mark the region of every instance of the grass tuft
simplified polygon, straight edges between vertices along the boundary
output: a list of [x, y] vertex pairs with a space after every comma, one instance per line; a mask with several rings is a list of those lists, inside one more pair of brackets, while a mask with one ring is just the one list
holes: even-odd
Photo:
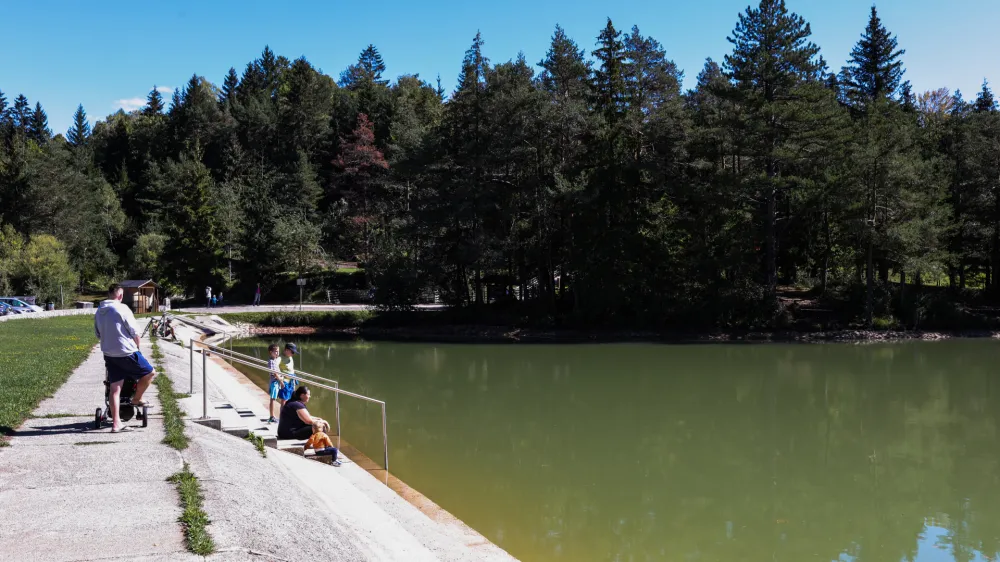
[[168, 478], [176, 486], [180, 499], [181, 506], [183, 511], [178, 520], [182, 525], [188, 550], [198, 555], [206, 556], [214, 552], [215, 547], [214, 542], [207, 530], [210, 521], [202, 508], [203, 502], [203, 497], [198, 479], [190, 470], [189, 465], [185, 462], [182, 471]]
[[178, 450], [186, 449], [189, 442], [184, 430], [183, 414], [178, 404], [179, 395], [175, 391], [171, 380], [166, 373], [162, 363], [163, 355], [159, 348], [157, 337], [153, 336], [151, 340], [153, 351], [151, 357], [154, 367], [159, 375], [153, 380], [157, 387], [164, 422], [165, 436], [162, 442]]
[[88, 355], [96, 342], [93, 329], [94, 316], [85, 315], [0, 322], [0, 389], [0, 447], [8, 444], [5, 437], [13, 434], [14, 428], [19, 427], [44, 398], [51, 396], [65, 383], [71, 373]]
[[251, 442], [255, 447], [262, 457], [267, 457], [266, 449], [264, 441], [262, 437], [258, 435], [251, 431], [244, 439]]

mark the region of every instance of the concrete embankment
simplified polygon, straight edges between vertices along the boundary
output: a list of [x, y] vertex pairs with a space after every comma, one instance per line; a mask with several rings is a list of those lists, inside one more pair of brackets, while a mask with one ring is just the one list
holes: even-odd
[[[145, 395], [153, 404], [148, 428], [133, 419], [131, 432], [111, 434], [109, 426], [94, 430], [94, 409], [104, 405], [103, 358], [96, 348], [54, 396], [42, 402], [28, 421], [14, 431], [9, 447], [0, 449], [0, 515], [6, 523], [0, 527], [0, 557], [5, 560], [35, 561], [132, 560], [165, 561], [196, 559], [227, 561], [249, 560], [384, 561], [508, 561], [514, 558], [459, 522], [429, 517], [388, 488], [355, 462], [336, 467], [270, 448], [264, 458], [249, 441], [192, 422], [202, 415], [202, 392], [206, 392], [211, 409], [226, 403], [255, 411], [249, 426], [259, 426], [264, 407], [254, 402], [264, 393], [216, 359], [207, 360], [206, 385], [202, 388], [201, 358], [197, 357], [193, 396], [180, 401], [187, 414], [188, 447], [179, 451], [161, 443], [165, 434], [155, 385]], [[215, 552], [204, 559], [185, 550], [177, 493], [167, 477], [180, 471], [185, 462], [200, 482]], [[191, 383], [189, 349], [160, 340], [163, 370], [177, 392], [187, 392]], [[180, 326], [179, 335], [191, 338], [195, 333]], [[148, 341], [143, 342], [143, 354], [152, 355]]]
[[[191, 446], [185, 457], [191, 464], [192, 471], [202, 479], [205, 492], [205, 510], [214, 521], [210, 528], [220, 549], [258, 553], [290, 560], [422, 560], [499, 562], [514, 560], [510, 555], [414, 491], [407, 497], [422, 507], [419, 509], [384, 484], [385, 479], [399, 483], [383, 471], [366, 471], [367, 459], [346, 459], [342, 467], [334, 467], [291, 453], [268, 448], [265, 459], [247, 442], [220, 431], [190, 423]], [[275, 428], [265, 429], [267, 394], [219, 358], [212, 357], [204, 363], [208, 369], [203, 377], [201, 356], [195, 359], [192, 397], [181, 401], [191, 419], [203, 415], [202, 380], [207, 381], [209, 416], [229, 416], [229, 420], [243, 419], [246, 427], [265, 437]], [[162, 342], [163, 366], [178, 391], [185, 392], [192, 386], [190, 349], [174, 344]], [[175, 323], [179, 338], [185, 342], [203, 333]], [[202, 325], [217, 325], [218, 318], [200, 318]], [[231, 426], [239, 421], [226, 421]]]

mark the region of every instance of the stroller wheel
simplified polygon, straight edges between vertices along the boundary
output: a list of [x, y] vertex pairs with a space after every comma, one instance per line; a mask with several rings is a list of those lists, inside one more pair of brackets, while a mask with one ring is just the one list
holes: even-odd
[[94, 429], [100, 429], [103, 421], [102, 411], [101, 407], [96, 409], [95, 418]]
[[143, 407], [142, 405], [142, 411], [141, 415], [142, 425], [144, 428], [148, 426], [148, 407], [144, 405]]

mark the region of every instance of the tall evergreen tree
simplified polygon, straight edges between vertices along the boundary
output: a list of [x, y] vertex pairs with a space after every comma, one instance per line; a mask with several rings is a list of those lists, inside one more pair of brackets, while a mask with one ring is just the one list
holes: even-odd
[[51, 137], [51, 131], [48, 126], [47, 116], [40, 103], [36, 102], [28, 132], [28, 137], [40, 144], [46, 143]]
[[354, 89], [366, 83], [371, 83], [383, 85], [387, 85], [388, 81], [382, 79], [382, 75], [386, 68], [382, 57], [374, 45], [369, 44], [361, 53], [357, 63], [349, 67], [341, 74], [339, 84], [343, 88]]
[[621, 39], [621, 33], [615, 29], [609, 17], [605, 28], [600, 34], [597, 41], [598, 47], [592, 54], [597, 62], [598, 66], [594, 72], [595, 105], [602, 110], [605, 119], [609, 122], [615, 122], [618, 116], [623, 113], [626, 103], [624, 44]]
[[904, 70], [900, 57], [905, 54], [905, 50], [899, 49], [897, 38], [887, 31], [878, 16], [876, 7], [872, 5], [869, 21], [865, 30], [857, 44], [853, 48], [846, 69], [846, 80], [844, 84], [847, 97], [851, 103], [863, 111], [867, 105], [877, 100], [895, 97], [900, 87]]
[[32, 115], [32, 110], [28, 100], [22, 93], [16, 98], [10, 114], [12, 125], [15, 131], [20, 134], [22, 138], [26, 138], [31, 125]]
[[974, 104], [974, 110], [979, 113], [986, 112], [992, 112], [997, 110], [997, 103], [987, 81], [984, 80], [981, 91], [979, 93]]
[[231, 66], [224, 80], [222, 88], [219, 95], [219, 103], [230, 103], [234, 100], [239, 84], [239, 78], [234, 67]]
[[74, 114], [73, 123], [67, 133], [67, 140], [69, 144], [75, 147], [80, 147], [84, 146], [88, 143], [91, 133], [91, 129], [86, 113], [81, 103]]
[[724, 67], [728, 76], [734, 83], [734, 101], [741, 106], [740, 133], [743, 138], [739, 150], [746, 159], [737, 164], [743, 171], [747, 196], [761, 202], [758, 211], [763, 229], [760, 237], [764, 251], [763, 277], [766, 300], [772, 305], [776, 302], [779, 204], [787, 195], [786, 191], [797, 184], [790, 157], [818, 121], [808, 110], [810, 95], [816, 94], [823, 68], [818, 47], [810, 41], [811, 31], [809, 24], [800, 16], [787, 10], [784, 0], [761, 0], [757, 8], [747, 7], [728, 40], [735, 46], [732, 54], [726, 56]]
[[162, 96], [155, 84], [147, 96], [147, 103], [141, 112], [145, 115], [151, 116], [162, 115], [164, 108], [164, 104]]

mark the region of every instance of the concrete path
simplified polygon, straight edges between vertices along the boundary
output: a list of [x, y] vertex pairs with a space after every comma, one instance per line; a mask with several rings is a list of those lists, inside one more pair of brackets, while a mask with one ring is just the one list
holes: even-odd
[[[0, 560], [56, 562], [131, 560], [158, 562], [194, 560], [221, 561], [293, 561], [508, 562], [514, 558], [462, 524], [444, 524], [427, 516], [351, 461], [336, 468], [283, 451], [268, 449], [266, 459], [246, 440], [187, 421], [188, 448], [179, 452], [161, 443], [164, 436], [155, 385], [146, 393], [153, 405], [148, 428], [132, 419], [133, 432], [111, 435], [109, 427], [93, 430], [94, 409], [104, 405], [103, 358], [97, 347], [54, 396], [42, 402], [31, 417], [12, 435], [11, 444], [0, 451]], [[187, 552], [184, 545], [176, 489], [165, 479], [181, 470], [185, 461], [200, 482], [216, 553], [204, 559]], [[201, 393], [206, 390], [210, 399], [251, 407], [262, 416], [261, 390], [214, 359], [209, 364], [207, 389], [196, 376], [193, 397], [181, 401], [189, 417], [200, 417]], [[189, 350], [161, 340], [165, 373], [178, 393], [190, 390]], [[144, 340], [142, 352], [151, 357], [151, 346]]]
[[[185, 550], [182, 531], [177, 521], [180, 511], [175, 487], [165, 479], [183, 468], [181, 454], [160, 442], [165, 434], [155, 407], [158, 403], [155, 385], [146, 394], [154, 406], [147, 429], [134, 419], [126, 424], [135, 428], [134, 432], [111, 434], [110, 427], [93, 430], [94, 412], [98, 406], [104, 406], [104, 363], [97, 347], [52, 398], [44, 400], [35, 411], [34, 416], [57, 415], [70, 417], [30, 418], [17, 430], [7, 448], [0, 449], [0, 534], [0, 552], [5, 560], [34, 561], [147, 560], [200, 560]], [[152, 351], [144, 344], [145, 355]]]

